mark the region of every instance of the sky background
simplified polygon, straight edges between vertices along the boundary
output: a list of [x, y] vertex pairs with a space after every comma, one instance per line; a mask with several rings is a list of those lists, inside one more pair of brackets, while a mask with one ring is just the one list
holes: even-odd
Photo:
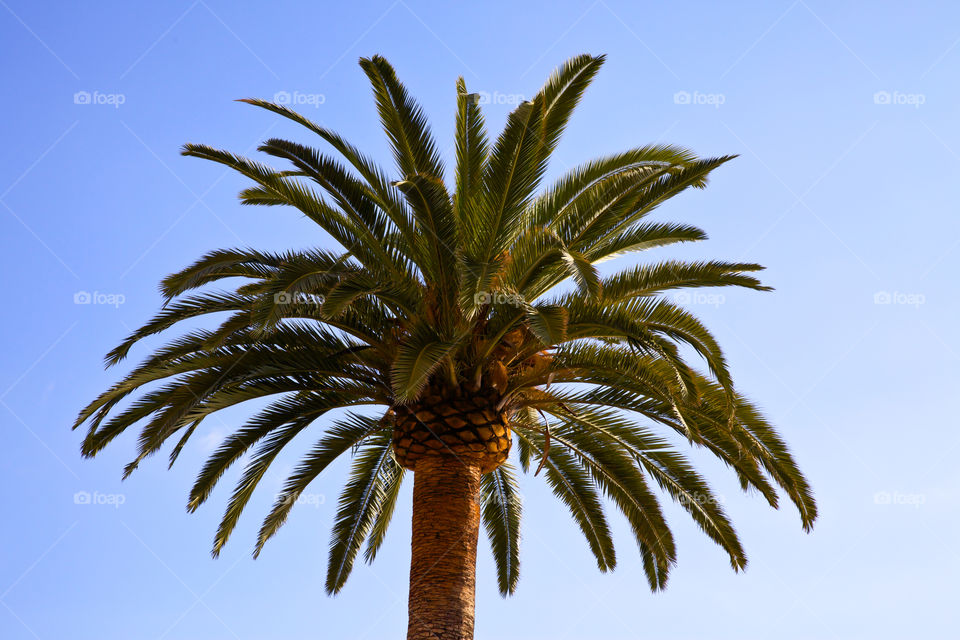
[[[678, 540], [679, 562], [664, 593], [649, 593], [632, 539], [622, 519], [614, 517], [620, 564], [614, 574], [600, 575], [576, 526], [540, 478], [525, 477], [522, 576], [516, 597], [500, 599], [487, 544], [481, 539], [477, 594], [477, 638], [863, 639], [956, 637], [960, 482], [957, 398], [960, 238], [957, 187], [960, 170], [960, 5], [929, 2], [578, 3], [274, 2], [0, 2], [0, 250], [5, 298], [0, 355], [0, 637], [9, 640], [400, 638], [405, 627], [409, 547], [409, 481], [383, 550], [373, 567], [358, 563], [344, 592], [332, 599], [322, 593], [328, 538], [345, 464], [327, 470], [257, 562], [249, 556], [255, 532], [298, 453], [316, 439], [320, 422], [278, 460], [219, 560], [208, 555], [215, 527], [241, 465], [235, 465], [209, 503], [191, 516], [184, 507], [193, 476], [224, 435], [241, 424], [248, 409], [209, 419], [171, 472], [159, 455], [121, 484], [120, 471], [133, 454], [136, 434], [129, 432], [93, 462], [79, 457], [81, 433], [69, 431], [77, 411], [130, 367], [102, 371], [102, 355], [158, 309], [157, 281], [215, 247], [330, 247], [322, 232], [291, 210], [240, 208], [235, 195], [247, 182], [218, 165], [178, 156], [188, 140], [253, 154], [257, 143], [273, 135], [321, 145], [310, 133], [235, 98], [287, 96], [302, 111], [387, 164], [391, 159], [358, 56], [384, 53], [428, 114], [451, 159], [456, 77], [491, 98], [485, 112], [491, 132], [497, 132], [514, 101], [533, 95], [554, 67], [579, 52], [608, 53], [608, 60], [572, 121], [551, 165], [550, 178], [591, 157], [657, 141], [687, 146], [704, 155], [741, 154], [714, 174], [708, 190], [684, 194], [658, 210], [656, 219], [695, 223], [710, 233], [710, 241], [651, 256], [762, 262], [772, 293], [706, 290], [687, 301], [725, 345], [739, 387], [763, 407], [791, 445], [816, 492], [821, 518], [808, 536], [787, 504], [778, 512], [739, 491], [734, 477], [716, 462], [695, 453], [737, 525], [751, 561], [745, 574], [733, 574], [724, 555], [676, 507], [667, 508]], [[145, 357], [152, 342], [134, 351], [132, 361]]]

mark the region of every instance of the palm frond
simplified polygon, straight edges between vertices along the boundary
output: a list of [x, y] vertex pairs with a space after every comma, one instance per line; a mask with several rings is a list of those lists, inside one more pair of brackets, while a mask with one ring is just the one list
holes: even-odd
[[483, 117], [479, 105], [479, 94], [468, 94], [465, 83], [461, 76], [457, 83], [456, 159], [457, 171], [454, 210], [461, 227], [469, 220], [474, 218], [484, 170], [489, 148]]
[[287, 479], [273, 507], [262, 524], [254, 551], [254, 557], [258, 557], [267, 541], [274, 536], [287, 519], [292, 508], [312, 481], [331, 463], [382, 426], [382, 420], [358, 415], [352, 415], [345, 419], [334, 422], [315, 446], [309, 451]]
[[393, 67], [381, 56], [376, 55], [370, 58], [361, 58], [360, 65], [372, 84], [382, 126], [388, 134], [398, 168], [403, 179], [419, 174], [425, 174], [437, 180], [442, 180], [444, 172], [438, 151], [421, 108], [409, 95], [397, 78]]
[[393, 466], [389, 432], [370, 437], [354, 460], [350, 475], [340, 498], [331, 541], [326, 586], [328, 594], [335, 594], [342, 589], [352, 569], [356, 555], [370, 531], [384, 500], [385, 483], [383, 469]]
[[614, 569], [616, 565], [616, 558], [613, 540], [603, 509], [603, 505], [595, 487], [588, 474], [569, 451], [562, 448], [552, 449], [549, 456], [543, 457], [542, 441], [538, 441], [538, 434], [527, 430], [514, 429], [520, 440], [530, 449], [533, 454], [545, 460], [545, 477], [555, 496], [567, 506], [584, 535], [601, 571], [606, 572]]
[[493, 471], [481, 477], [480, 498], [482, 520], [489, 539], [497, 569], [498, 583], [501, 595], [505, 597], [514, 593], [519, 579], [520, 549], [520, 523], [522, 515], [522, 503], [513, 469], [509, 464], [504, 464]]
[[364, 554], [364, 560], [369, 564], [374, 561], [385, 539], [388, 528], [392, 520], [400, 490], [405, 476], [405, 469], [392, 460], [380, 467], [380, 481], [383, 495], [379, 510], [376, 514], [367, 539], [367, 544]]

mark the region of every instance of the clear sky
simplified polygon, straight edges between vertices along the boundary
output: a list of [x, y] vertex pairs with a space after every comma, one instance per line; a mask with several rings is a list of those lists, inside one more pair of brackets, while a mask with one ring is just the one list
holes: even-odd
[[491, 130], [499, 129], [512, 101], [532, 95], [555, 66], [578, 52], [608, 53], [608, 61], [567, 130], [550, 175], [597, 155], [659, 140], [687, 146], [702, 154], [741, 154], [715, 173], [708, 190], [683, 195], [657, 211], [657, 218], [699, 224], [712, 239], [669, 255], [761, 262], [773, 293], [723, 291], [688, 301], [725, 344], [739, 387], [762, 405], [788, 440], [815, 489], [822, 516], [809, 536], [788, 506], [777, 512], [738, 491], [734, 477], [712, 460], [701, 460], [742, 535], [751, 563], [744, 575], [733, 574], [724, 555], [675, 507], [668, 510], [678, 538], [679, 562], [666, 593], [649, 594], [629, 532], [615, 517], [620, 565], [612, 575], [599, 575], [579, 531], [539, 478], [524, 478], [523, 569], [517, 596], [500, 599], [485, 539], [480, 541], [477, 638], [871, 639], [956, 637], [960, 476], [957, 420], [960, 127], [960, 6], [952, 2], [760, 2], [428, 3], [411, 0], [348, 3], [184, 1], [55, 3], [0, 0], [0, 123], [0, 235], [4, 298], [0, 379], [0, 639], [251, 639], [401, 637], [405, 625], [409, 548], [409, 483], [381, 556], [373, 567], [360, 564], [340, 597], [322, 594], [328, 538], [344, 466], [328, 469], [258, 561], [249, 556], [254, 533], [301, 446], [280, 459], [219, 561], [208, 553], [229, 489], [225, 483], [196, 515], [185, 513], [186, 491], [204, 458], [247, 412], [234, 411], [208, 423], [171, 473], [158, 455], [122, 484], [119, 477], [136, 444], [131, 432], [93, 462], [79, 458], [80, 433], [68, 430], [78, 409], [123, 372], [101, 370], [101, 356], [159, 307], [158, 280], [214, 247], [330, 246], [323, 234], [292, 211], [240, 208], [235, 195], [246, 181], [216, 165], [177, 155], [182, 142], [202, 142], [244, 153], [270, 135], [314, 142], [309, 133], [233, 98], [288, 96], [301, 110], [388, 164], [390, 158], [357, 57], [382, 52], [424, 106], [443, 145], [452, 145], [456, 76], [491, 98], [486, 112]]

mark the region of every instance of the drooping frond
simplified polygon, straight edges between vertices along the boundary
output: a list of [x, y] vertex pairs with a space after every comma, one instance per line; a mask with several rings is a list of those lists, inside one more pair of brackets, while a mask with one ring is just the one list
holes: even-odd
[[482, 520], [489, 539], [497, 569], [498, 583], [501, 595], [506, 596], [514, 593], [519, 578], [520, 552], [520, 523], [522, 515], [522, 502], [514, 472], [510, 464], [504, 464], [481, 478], [480, 499]]
[[330, 464], [338, 457], [357, 445], [364, 439], [382, 427], [382, 420], [360, 416], [352, 416], [347, 419], [333, 424], [311, 451], [307, 453], [301, 462], [288, 478], [272, 509], [262, 524], [254, 553], [254, 558], [260, 554], [266, 541], [274, 535], [285, 522], [291, 510], [312, 481]]
[[390, 443], [390, 432], [373, 435], [367, 443], [363, 444], [353, 464], [348, 481], [340, 497], [330, 548], [326, 587], [327, 593], [334, 594], [341, 590], [352, 569], [355, 558], [382, 508], [386, 495], [386, 471], [395, 468]]
[[364, 554], [364, 558], [367, 563], [372, 563], [383, 544], [389, 526], [392, 520], [400, 490], [405, 476], [405, 469], [394, 461], [382, 465], [379, 469], [382, 498], [367, 540], [367, 544]]
[[542, 440], [535, 431], [517, 429], [516, 433], [520, 442], [528, 446], [535, 457], [544, 461], [545, 477], [553, 492], [567, 506], [585, 537], [601, 571], [612, 570], [616, 565], [616, 556], [612, 537], [597, 489], [582, 465], [578, 464], [573, 454], [564, 448], [557, 448], [545, 454]]

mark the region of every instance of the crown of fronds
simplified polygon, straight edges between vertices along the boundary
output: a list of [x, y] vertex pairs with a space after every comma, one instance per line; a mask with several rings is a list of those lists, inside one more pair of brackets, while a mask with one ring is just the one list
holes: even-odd
[[[756, 408], [735, 390], [721, 348], [699, 319], [663, 295], [679, 288], [732, 286], [767, 289], [752, 275], [762, 267], [750, 263], [658, 261], [600, 276], [596, 264], [610, 258], [707, 237], [698, 227], [652, 220], [651, 214], [662, 202], [689, 188], [704, 188], [709, 174], [732, 157], [699, 158], [683, 148], [658, 144], [634, 148], [582, 164], [541, 190], [546, 165], [577, 103], [604, 60], [583, 54], [562, 65], [533, 98], [515, 107], [498, 139], [489, 141], [477, 95], [457, 82], [456, 155], [452, 194], [445, 183], [443, 160], [422, 112], [383, 57], [361, 58], [396, 163], [391, 175], [340, 136], [284, 106], [256, 99], [242, 100], [303, 125], [336, 152], [332, 156], [300, 143], [270, 138], [258, 150], [287, 165], [280, 169], [204, 145], [187, 144], [182, 153], [224, 164], [252, 180], [239, 197], [244, 205], [292, 205], [330, 235], [338, 249], [269, 253], [247, 248], [214, 251], [162, 281], [163, 310], [107, 355], [108, 366], [121, 362], [137, 342], [189, 319], [224, 313], [210, 328], [190, 331], [164, 345], [82, 411], [75, 425], [89, 424], [81, 452], [92, 457], [130, 426], [140, 424], [138, 452], [124, 476], [171, 440], [171, 466], [206, 417], [250, 399], [270, 402], [227, 438], [204, 464], [189, 495], [189, 511], [203, 504], [230, 465], [248, 458], [215, 537], [213, 553], [218, 555], [270, 464], [290, 441], [309, 428], [319, 432], [261, 526], [255, 555], [283, 524], [301, 492], [338, 456], [352, 454], [352, 468], [335, 515], [326, 588], [333, 594], [342, 588], [362, 547], [365, 560], [372, 562], [383, 542], [405, 473], [391, 456], [391, 406], [414, 402], [428, 381], [497, 388], [514, 433], [516, 460], [524, 472], [534, 465], [581, 529], [601, 571], [613, 569], [617, 559], [603, 503], [613, 503], [630, 523], [651, 588], [663, 588], [677, 552], [654, 488], [678, 502], [739, 570], [747, 561], [733, 526], [705, 480], [666, 436], [675, 431], [692, 446], [706, 448], [733, 470], [744, 490], [754, 489], [776, 508], [779, 487], [797, 507], [805, 529], [817, 515], [810, 489], [783, 442]], [[513, 593], [519, 576], [520, 502], [514, 465], [507, 463], [482, 478], [482, 518], [495, 556], [501, 593]], [[702, 372], [689, 365], [682, 352], [697, 354], [706, 367]]]

